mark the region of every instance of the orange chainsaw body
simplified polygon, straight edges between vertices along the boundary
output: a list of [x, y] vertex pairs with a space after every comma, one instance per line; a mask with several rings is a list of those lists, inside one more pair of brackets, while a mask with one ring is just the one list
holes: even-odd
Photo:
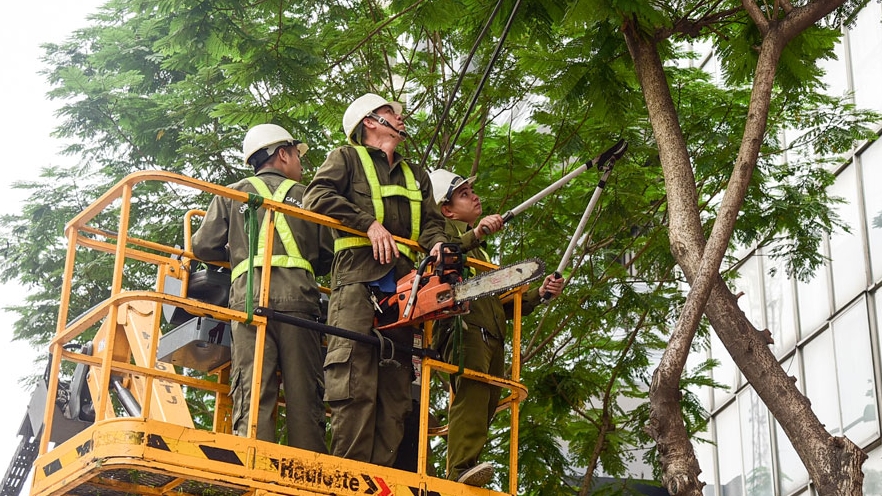
[[442, 245], [452, 252], [444, 253], [442, 262], [437, 264], [429, 274], [424, 273], [434, 257], [428, 257], [420, 266], [398, 281], [395, 293], [382, 298], [379, 302], [375, 318], [375, 327], [380, 330], [401, 327], [410, 327], [426, 321], [446, 318], [469, 312], [469, 301], [456, 302], [453, 286], [462, 281], [463, 257], [458, 245]]

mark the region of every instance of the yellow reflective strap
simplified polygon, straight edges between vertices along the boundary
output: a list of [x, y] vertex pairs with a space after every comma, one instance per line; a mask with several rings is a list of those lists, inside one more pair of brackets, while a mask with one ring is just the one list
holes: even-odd
[[[418, 187], [413, 172], [407, 163], [402, 161], [400, 166], [405, 177], [405, 186], [395, 185], [381, 185], [371, 157], [366, 148], [362, 146], [355, 146], [365, 173], [368, 184], [371, 190], [371, 196], [375, 217], [382, 225], [384, 218], [384, 210], [383, 199], [392, 196], [403, 196], [409, 200], [411, 208], [411, 240], [418, 240], [420, 231], [422, 192]], [[368, 238], [347, 236], [335, 239], [335, 252], [356, 247], [372, 246]], [[408, 246], [396, 242], [400, 252], [415, 262], [419, 253]]]
[[384, 218], [383, 198], [394, 196], [402, 196], [410, 200], [411, 210], [411, 234], [410, 239], [417, 241], [420, 230], [422, 191], [418, 188], [413, 172], [407, 163], [403, 161], [399, 164], [405, 177], [405, 186], [395, 185], [381, 185], [371, 157], [364, 146], [355, 146], [360, 158], [370, 187], [375, 217], [382, 225]]
[[[369, 238], [350, 236], [344, 236], [336, 239], [334, 243], [335, 252], [347, 249], [359, 247], [368, 247], [372, 246]], [[415, 250], [409, 246], [398, 242], [396, 242], [399, 252], [411, 259], [411, 261], [417, 261], [420, 254]]]
[[[275, 212], [275, 229], [287, 255], [272, 255], [271, 260], [271, 266], [285, 268], [301, 268], [314, 274], [311, 263], [303, 257], [300, 251], [295, 238], [282, 212]], [[297, 182], [291, 179], [285, 179], [272, 195], [265, 183], [255, 175], [247, 178], [252, 185], [262, 197], [279, 202], [283, 202], [288, 191]], [[259, 233], [257, 252], [252, 258], [253, 266], [262, 266], [266, 241], [267, 218], [265, 218]], [[248, 259], [242, 261], [231, 271], [231, 282], [248, 270]]]
[[421, 190], [417, 187], [415, 178], [412, 171], [406, 162], [402, 161], [400, 165], [405, 176], [405, 182], [409, 191], [404, 195], [410, 200], [411, 208], [411, 221], [412, 225], [411, 230], [411, 239], [417, 241], [420, 230], [421, 210], [422, 194]]
[[383, 198], [382, 194], [378, 194], [381, 188], [378, 176], [373, 165], [373, 161], [365, 147], [361, 146], [354, 146], [359, 156], [371, 191], [371, 195], [375, 217], [382, 225], [384, 217], [384, 211]]

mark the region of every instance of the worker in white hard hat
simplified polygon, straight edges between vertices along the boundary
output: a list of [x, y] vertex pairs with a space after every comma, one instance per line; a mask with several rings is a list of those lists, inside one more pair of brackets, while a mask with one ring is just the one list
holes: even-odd
[[[276, 443], [276, 416], [279, 386], [275, 371], [281, 371], [286, 406], [287, 445], [326, 454], [321, 337], [318, 333], [270, 319], [267, 325], [262, 364], [256, 438]], [[268, 304], [276, 311], [315, 321], [320, 315], [320, 294], [315, 277], [328, 273], [333, 256], [331, 231], [317, 224], [276, 213]], [[301, 208], [303, 192], [301, 156], [308, 150], [307, 144], [293, 138], [287, 130], [275, 124], [260, 124], [249, 129], [243, 141], [244, 162], [254, 168], [254, 175], [228, 186], [233, 189], [250, 193]], [[217, 195], [211, 202], [203, 222], [192, 238], [193, 255], [204, 261], [228, 261], [232, 268], [229, 308], [244, 311], [249, 297], [247, 286], [249, 240], [245, 216], [248, 205]], [[232, 425], [236, 435], [247, 436], [257, 327], [234, 321], [232, 327], [231, 395], [233, 400]], [[253, 255], [253, 306], [257, 305], [260, 292], [261, 268], [264, 261], [267, 216], [262, 208], [257, 211], [260, 224], [256, 251]]]
[[[447, 478], [475, 486], [485, 486], [491, 479], [494, 471], [491, 464], [477, 462], [488, 437], [489, 427], [498, 405], [501, 389], [488, 383], [466, 379], [458, 375], [450, 379], [455, 395], [449, 407], [447, 446]], [[441, 352], [446, 361], [479, 372], [499, 377], [503, 376], [505, 369], [504, 351], [507, 328], [506, 320], [513, 316], [513, 301], [503, 305], [497, 296], [487, 296], [471, 302], [469, 313], [456, 318], [441, 320], [434, 325], [433, 347]], [[473, 189], [475, 176], [465, 178], [452, 172], [438, 169], [430, 173], [435, 198], [442, 214], [447, 220], [447, 233], [452, 243], [458, 243], [466, 256], [486, 262], [492, 261], [483, 246], [483, 238], [501, 230], [505, 226], [502, 216], [493, 214], [481, 217], [483, 212], [481, 200]], [[565, 279], [549, 274], [540, 286], [525, 293], [522, 302], [522, 313], [526, 315], [539, 305], [543, 295], [558, 296], [563, 288]], [[461, 332], [460, 340], [452, 338], [456, 332]]]
[[[344, 225], [367, 234], [365, 238], [336, 230], [328, 318], [330, 325], [366, 334], [372, 333], [376, 302], [395, 291], [397, 280], [409, 273], [420, 255], [418, 251], [395, 240], [393, 236], [414, 240], [425, 250], [437, 255], [441, 244], [445, 241], [444, 222], [435, 204], [428, 175], [424, 170], [404, 160], [395, 148], [407, 138], [400, 103], [369, 93], [354, 100], [343, 115], [343, 129], [350, 144], [333, 150], [319, 169], [307, 189], [304, 199], [306, 208], [339, 220]], [[333, 335], [328, 341], [328, 352], [325, 362], [325, 398], [331, 410], [331, 454], [387, 466], [393, 465], [403, 433], [403, 423], [412, 406], [410, 385], [414, 375], [411, 357], [400, 351], [393, 357], [401, 366], [381, 365], [378, 348]], [[412, 344], [415, 330], [411, 328], [391, 329], [385, 336], [394, 341]]]

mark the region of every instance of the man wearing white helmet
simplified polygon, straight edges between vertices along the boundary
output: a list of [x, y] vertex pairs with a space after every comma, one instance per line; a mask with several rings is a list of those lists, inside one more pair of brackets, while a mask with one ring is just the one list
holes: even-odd
[[[488, 463], [478, 463], [479, 456], [487, 440], [489, 427], [496, 410], [501, 391], [497, 386], [456, 376], [450, 381], [455, 395], [449, 408], [447, 462], [447, 478], [475, 486], [482, 486], [490, 482], [494, 468]], [[461, 339], [451, 339], [456, 324], [454, 319], [440, 320], [434, 328], [433, 347], [441, 352], [447, 362], [490, 375], [503, 376], [505, 368], [504, 347], [507, 328], [506, 320], [513, 316], [513, 303], [503, 305], [497, 296], [487, 296], [471, 302], [469, 313], [461, 316]], [[473, 191], [474, 176], [466, 178], [445, 170], [436, 170], [430, 173], [435, 199], [443, 216], [447, 219], [447, 233], [451, 241], [460, 244], [462, 250], [467, 256], [489, 263], [491, 258], [483, 248], [483, 238], [502, 229], [505, 222], [499, 214], [492, 214], [479, 219], [483, 212], [480, 198]], [[548, 274], [540, 288], [528, 291], [523, 298], [522, 314], [529, 314], [539, 303], [542, 294], [560, 295], [564, 281]]]
[[[393, 235], [417, 241], [421, 247], [435, 254], [445, 239], [444, 224], [433, 199], [430, 180], [424, 170], [405, 161], [395, 148], [407, 138], [400, 104], [369, 92], [352, 102], [343, 116], [343, 128], [350, 145], [332, 150], [308, 187], [304, 199], [307, 208], [339, 220], [344, 225], [366, 233], [367, 238], [336, 231], [328, 320], [331, 325], [366, 334], [372, 332], [376, 302], [384, 295], [395, 291], [396, 281], [413, 270], [418, 252], [394, 240]], [[325, 362], [325, 398], [331, 409], [331, 453], [338, 456], [388, 466], [393, 465], [403, 433], [404, 420], [412, 406], [410, 385], [413, 375], [411, 357], [398, 351], [394, 357], [400, 365], [381, 364], [376, 347], [333, 336], [328, 339], [328, 352]], [[393, 329], [385, 335], [394, 341], [411, 344], [414, 329]]]
[[[267, 325], [257, 417], [257, 439], [276, 442], [276, 413], [279, 390], [276, 370], [281, 372], [286, 404], [287, 444], [299, 448], [326, 453], [323, 393], [321, 336], [316, 332], [271, 320]], [[269, 300], [269, 307], [300, 318], [316, 320], [320, 315], [318, 286], [314, 277], [328, 273], [333, 254], [330, 230], [310, 222], [277, 214], [276, 218]], [[302, 176], [301, 156], [308, 150], [307, 144], [294, 139], [284, 128], [273, 124], [261, 124], [251, 128], [243, 140], [244, 161], [254, 168], [255, 175], [231, 184], [231, 188], [300, 207], [305, 186], [298, 182]], [[229, 307], [245, 311], [249, 247], [244, 215], [248, 205], [219, 196], [212, 200], [201, 226], [191, 238], [194, 255], [204, 261], [228, 261], [232, 269]], [[236, 435], [247, 436], [256, 328], [239, 322], [232, 322], [232, 339], [231, 395], [233, 399], [232, 425]], [[260, 224], [257, 252], [253, 257], [253, 303], [257, 306], [265, 246], [266, 215], [262, 209], [257, 212]]]

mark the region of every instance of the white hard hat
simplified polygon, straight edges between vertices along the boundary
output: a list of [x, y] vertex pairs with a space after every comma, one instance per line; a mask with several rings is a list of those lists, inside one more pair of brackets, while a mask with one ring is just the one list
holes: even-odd
[[465, 178], [452, 172], [441, 169], [431, 171], [430, 176], [432, 186], [434, 199], [439, 206], [450, 200], [454, 191], [464, 184], [473, 184], [476, 179], [476, 176]]
[[273, 155], [277, 148], [281, 146], [296, 146], [301, 156], [307, 152], [308, 148], [307, 144], [295, 139], [289, 132], [280, 126], [273, 124], [259, 124], [249, 129], [243, 141], [243, 154], [245, 163], [252, 165], [249, 161], [255, 153], [265, 150], [261, 163]]
[[344, 114], [342, 121], [343, 129], [350, 143], [356, 144], [352, 138], [352, 135], [358, 125], [365, 117], [379, 108], [387, 105], [391, 106], [396, 114], [401, 114], [403, 110], [402, 104], [394, 101], [389, 101], [378, 95], [372, 93], [368, 93], [358, 98], [349, 105]]

